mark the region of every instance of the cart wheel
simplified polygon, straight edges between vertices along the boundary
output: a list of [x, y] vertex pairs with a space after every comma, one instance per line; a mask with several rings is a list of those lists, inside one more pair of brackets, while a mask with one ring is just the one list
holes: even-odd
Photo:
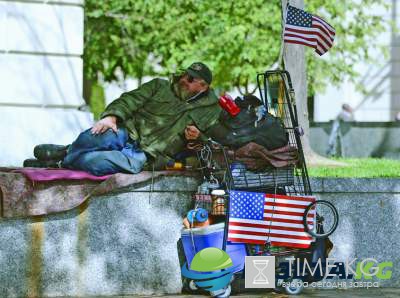
[[[303, 224], [306, 232], [312, 236], [316, 238], [325, 238], [332, 234], [336, 229], [338, 225], [339, 217], [337, 210], [332, 203], [324, 200], [319, 200], [310, 204], [306, 209], [303, 218]], [[315, 219], [312, 222], [309, 218], [316, 213]]]
[[288, 295], [296, 295], [300, 294], [303, 290], [304, 288], [304, 284], [302, 280], [300, 279], [292, 279], [287, 287], [284, 287], [285, 291]]
[[188, 285], [190, 290], [194, 291], [198, 290], [198, 288], [193, 280], [190, 280]]
[[183, 278], [182, 281], [182, 291], [183, 293], [194, 294], [198, 294], [199, 289], [198, 288], [193, 280], [185, 278]]
[[228, 285], [228, 286], [220, 290], [214, 291], [210, 291], [210, 295], [213, 297], [218, 298], [225, 298], [230, 297], [231, 291], [231, 285]]

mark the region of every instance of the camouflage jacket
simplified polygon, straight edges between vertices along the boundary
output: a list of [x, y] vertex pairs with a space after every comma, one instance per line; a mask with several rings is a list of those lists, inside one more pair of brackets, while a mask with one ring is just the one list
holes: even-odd
[[218, 104], [218, 100], [214, 92], [210, 90], [207, 95], [202, 97], [194, 102], [188, 103], [176, 96], [172, 89], [169, 81], [157, 78], [146, 83], [137, 89], [124, 93], [117, 99], [108, 105], [101, 117], [112, 115], [117, 116], [119, 123], [127, 128], [131, 139], [138, 141], [142, 150], [154, 157], [164, 157], [168, 158], [185, 148], [185, 144], [184, 131], [187, 125], [193, 124], [203, 133], [214, 124], [218, 121], [219, 115], [221, 111]]

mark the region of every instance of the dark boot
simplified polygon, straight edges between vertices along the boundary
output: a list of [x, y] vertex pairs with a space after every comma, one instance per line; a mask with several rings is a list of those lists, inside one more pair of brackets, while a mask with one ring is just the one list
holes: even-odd
[[36, 159], [30, 158], [32, 159], [26, 159], [23, 163], [23, 167], [45, 168], [60, 168], [60, 161], [49, 160], [47, 161], [43, 161]]
[[66, 155], [68, 147], [68, 146], [59, 145], [51, 144], [41, 144], [34, 147], [34, 155], [38, 160], [43, 161], [59, 161], [63, 160]]

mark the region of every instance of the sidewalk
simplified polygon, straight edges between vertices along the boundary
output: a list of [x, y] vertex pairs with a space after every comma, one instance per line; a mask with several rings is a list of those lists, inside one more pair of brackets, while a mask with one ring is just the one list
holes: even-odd
[[[331, 290], [322, 289], [304, 290], [301, 295], [287, 296], [289, 295], [265, 291], [266, 292], [255, 292], [243, 293], [239, 295], [233, 295], [229, 297], [233, 298], [238, 297], [242, 298], [246, 297], [251, 298], [282, 298], [286, 297], [301, 298], [315, 297], [332, 298], [340, 298], [344, 297], [349, 298], [374, 298], [378, 297], [383, 298], [396, 298], [400, 297], [400, 288], [377, 288], [363, 289], [353, 289]], [[198, 298], [205, 298], [211, 296], [195, 295], [167, 295], [163, 296], [113, 296], [113, 298], [148, 298], [152, 297], [173, 298], [187, 298], [191, 297]]]

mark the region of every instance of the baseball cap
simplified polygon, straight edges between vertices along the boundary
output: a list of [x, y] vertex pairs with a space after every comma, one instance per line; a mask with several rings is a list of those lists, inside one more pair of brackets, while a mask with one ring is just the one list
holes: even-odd
[[204, 63], [200, 62], [196, 62], [192, 64], [186, 69], [186, 71], [187, 73], [196, 78], [200, 78], [203, 79], [206, 83], [210, 85], [212, 81], [212, 73], [211, 71]]

